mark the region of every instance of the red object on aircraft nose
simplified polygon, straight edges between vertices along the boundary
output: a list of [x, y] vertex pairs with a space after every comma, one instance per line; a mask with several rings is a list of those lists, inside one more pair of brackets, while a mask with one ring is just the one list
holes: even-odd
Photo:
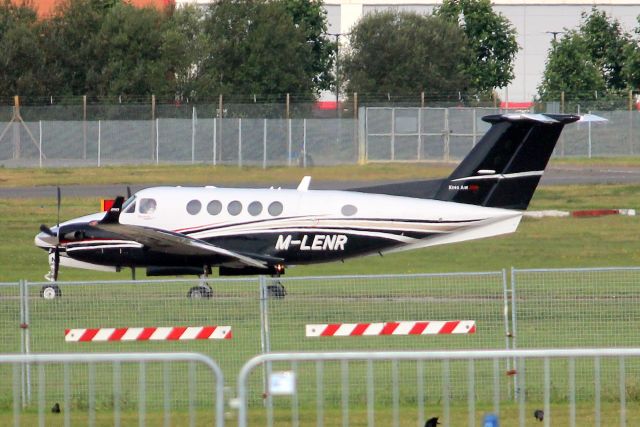
[[101, 211], [108, 211], [113, 205], [115, 201], [115, 199], [101, 199]]

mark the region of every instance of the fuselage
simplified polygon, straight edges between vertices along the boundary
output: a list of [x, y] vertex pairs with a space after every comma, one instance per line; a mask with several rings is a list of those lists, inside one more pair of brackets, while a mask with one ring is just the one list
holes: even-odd
[[[119, 220], [120, 224], [165, 230], [200, 240], [229, 251], [258, 256], [283, 266], [334, 261], [371, 254], [415, 248], [512, 232], [516, 229], [522, 213], [517, 211], [433, 200], [346, 191], [271, 189], [246, 189], [203, 187], [155, 187], [139, 191], [123, 205]], [[60, 227], [73, 230], [60, 236], [60, 246], [65, 255], [75, 260], [98, 265], [118, 267], [181, 266], [216, 266], [224, 263], [214, 253], [210, 256], [186, 256], [156, 249], [150, 250], [140, 243], [91, 227], [91, 221], [100, 221], [104, 212], [64, 222]], [[53, 246], [41, 232], [36, 238], [36, 244], [44, 248]]]

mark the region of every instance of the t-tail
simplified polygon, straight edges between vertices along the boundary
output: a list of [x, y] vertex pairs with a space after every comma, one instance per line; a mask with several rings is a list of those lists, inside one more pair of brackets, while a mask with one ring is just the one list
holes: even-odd
[[528, 114], [504, 114], [487, 116], [482, 118], [493, 125], [447, 179], [443, 181], [433, 198], [437, 200], [448, 201], [491, 207], [525, 210], [528, 206], [565, 125], [580, 120], [579, 115]]

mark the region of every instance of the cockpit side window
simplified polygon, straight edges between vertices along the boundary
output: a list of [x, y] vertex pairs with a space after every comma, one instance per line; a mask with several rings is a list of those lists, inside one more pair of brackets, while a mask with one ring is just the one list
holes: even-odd
[[156, 211], [157, 204], [155, 199], [148, 198], [144, 198], [140, 200], [139, 205], [139, 213], [144, 214], [152, 214]]
[[123, 213], [131, 213], [135, 212], [136, 204], [136, 196], [134, 195], [129, 198], [123, 205], [122, 210]]

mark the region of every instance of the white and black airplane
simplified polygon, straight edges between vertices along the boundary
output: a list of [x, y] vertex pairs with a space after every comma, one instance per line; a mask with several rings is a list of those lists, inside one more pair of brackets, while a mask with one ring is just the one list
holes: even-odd
[[[533, 195], [564, 126], [581, 118], [574, 115], [532, 114], [503, 114], [483, 117], [492, 126], [449, 177], [443, 180], [420, 181], [339, 191], [309, 190], [310, 177], [305, 177], [296, 189], [248, 189], [206, 187], [154, 187], [141, 190], [125, 201], [119, 196], [110, 210], [70, 220], [53, 227], [41, 226], [34, 244], [50, 252], [50, 280], [56, 282], [59, 265], [117, 272], [124, 267], [145, 268], [149, 276], [194, 274], [207, 276], [215, 266], [221, 275], [282, 274], [288, 266], [336, 261], [373, 254], [383, 254], [481, 238], [514, 232]], [[203, 281], [203, 286], [191, 288], [190, 297], [210, 297], [212, 292]], [[57, 285], [53, 284], [42, 292], [50, 299], [61, 293]]]

